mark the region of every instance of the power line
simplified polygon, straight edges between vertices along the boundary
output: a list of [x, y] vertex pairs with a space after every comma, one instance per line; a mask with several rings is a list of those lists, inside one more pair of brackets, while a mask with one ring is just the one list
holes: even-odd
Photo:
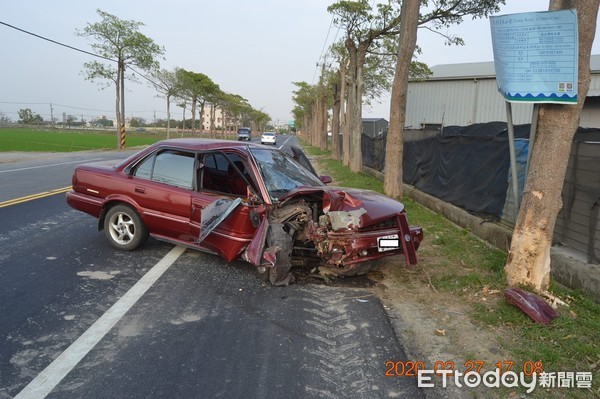
[[[76, 51], [109, 61], [113, 62], [118, 63], [118, 61], [107, 57], [84, 50], [57, 41], [34, 33], [7, 23], [0, 21], [0, 24], [16, 30], [33, 36], [38, 38], [70, 49]], [[127, 67], [135, 73], [148, 81], [158, 87], [162, 87], [162, 86], [133, 68], [130, 64], [127, 64]]]
[[[333, 25], [334, 20], [334, 16], [332, 15], [331, 21], [328, 30], [320, 55], [318, 60], [320, 61], [323, 56], [324, 51], [327, 44], [327, 43], [331, 29]], [[319, 65], [319, 63], [317, 60], [317, 62], [313, 76], [312, 83], [310, 84], [314, 84], [314, 82]]]
[[118, 61], [93, 53], [59, 42], [37, 34], [28, 31], [9, 24], [2, 21], [0, 21], [0, 24], [4, 25], [11, 28], [19, 31], [50, 42], [76, 51], [107, 60], [114, 62]]

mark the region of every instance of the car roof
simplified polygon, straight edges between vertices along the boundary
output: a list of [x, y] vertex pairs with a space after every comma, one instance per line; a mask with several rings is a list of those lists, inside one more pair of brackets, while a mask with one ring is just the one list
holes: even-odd
[[212, 150], [233, 148], [242, 149], [248, 147], [265, 148], [257, 144], [251, 143], [243, 143], [238, 141], [228, 140], [209, 139], [197, 138], [181, 138], [179, 139], [173, 139], [163, 140], [156, 143], [156, 146], [174, 146], [191, 150]]

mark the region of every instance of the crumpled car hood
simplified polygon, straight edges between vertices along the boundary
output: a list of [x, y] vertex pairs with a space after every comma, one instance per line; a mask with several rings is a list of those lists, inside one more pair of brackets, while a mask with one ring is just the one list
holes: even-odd
[[279, 198], [282, 204], [291, 199], [302, 195], [322, 193], [323, 205], [323, 212], [329, 215], [333, 222], [340, 228], [344, 225], [345, 229], [354, 227], [358, 228], [367, 227], [390, 218], [404, 210], [403, 204], [384, 195], [370, 190], [326, 186], [324, 187], [301, 187], [291, 191]]

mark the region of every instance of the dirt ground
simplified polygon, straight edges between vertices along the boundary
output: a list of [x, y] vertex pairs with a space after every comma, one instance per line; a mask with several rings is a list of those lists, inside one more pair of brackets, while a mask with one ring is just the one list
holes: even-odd
[[[390, 257], [385, 259], [378, 271], [369, 273], [368, 278], [374, 282], [373, 287], [388, 313], [396, 334], [406, 351], [408, 359], [385, 359], [396, 362], [423, 362], [427, 369], [433, 369], [436, 363], [464, 373], [476, 362], [485, 362], [481, 372], [494, 370], [495, 363], [505, 360], [511, 360], [511, 356], [503, 352], [498, 343], [498, 334], [504, 333], [483, 328], [475, 324], [469, 316], [471, 305], [467, 300], [455, 294], [438, 291], [431, 283], [431, 277], [427, 271], [428, 255], [418, 250], [419, 264], [411, 270], [406, 268], [404, 257]], [[523, 399], [529, 397], [504, 388], [492, 389], [482, 386], [478, 388], [456, 387], [451, 378], [446, 388], [442, 387], [441, 376], [434, 381], [435, 387], [423, 389], [428, 398], [466, 399], [483, 398]], [[469, 300], [484, 301], [500, 300], [500, 292], [483, 292], [468, 294]], [[311, 156], [311, 160], [320, 173], [327, 174], [326, 170], [319, 170], [322, 164], [313, 161], [319, 156]], [[425, 235], [422, 247], [431, 246], [432, 238]], [[332, 181], [331, 185], [343, 186], [343, 182]]]
[[[448, 368], [452, 367], [458, 371], [465, 372], [473, 364], [468, 362], [484, 362], [483, 371], [492, 371], [494, 363], [511, 358], [503, 352], [497, 341], [497, 332], [490, 331], [473, 323], [469, 316], [470, 306], [455, 295], [438, 291], [430, 285], [428, 276], [422, 267], [417, 266], [413, 271], [407, 271], [402, 259], [389, 258], [378, 272], [371, 273], [368, 277], [377, 282], [375, 289], [389, 315], [397, 335], [405, 347], [408, 359], [391, 359], [398, 361], [422, 361], [428, 369], [432, 369], [436, 362], [443, 362]], [[517, 393], [504, 390], [496, 392], [490, 389], [457, 387], [452, 383], [445, 389], [441, 387], [441, 377], [435, 381], [435, 387], [423, 389], [429, 398], [507, 398], [518, 398], [525, 397]], [[406, 278], [398, 277], [399, 272], [406, 273]], [[482, 294], [481, 299], [486, 297]]]

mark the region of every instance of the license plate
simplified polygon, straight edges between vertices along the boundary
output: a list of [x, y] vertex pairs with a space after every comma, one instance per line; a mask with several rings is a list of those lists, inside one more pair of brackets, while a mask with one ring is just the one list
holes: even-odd
[[381, 252], [399, 249], [400, 247], [399, 235], [395, 234], [393, 235], [386, 236], [380, 237], [378, 239], [378, 251]]

